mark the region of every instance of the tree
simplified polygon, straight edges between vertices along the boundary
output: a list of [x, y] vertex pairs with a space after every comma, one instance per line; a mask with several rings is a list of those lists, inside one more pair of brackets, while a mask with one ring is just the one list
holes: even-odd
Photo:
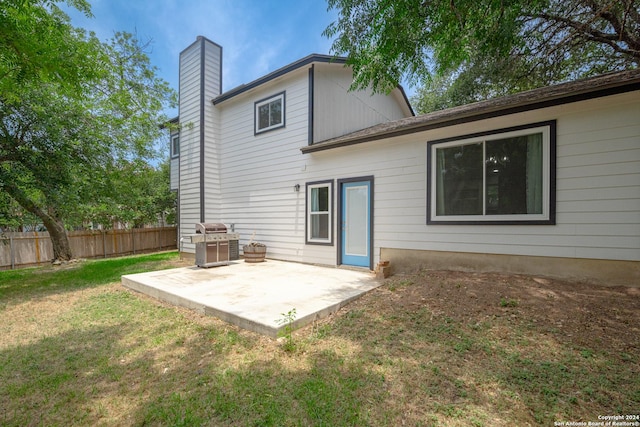
[[38, 218], [27, 212], [13, 199], [4, 192], [0, 192], [0, 237], [4, 231], [21, 231], [35, 229], [41, 222]]
[[147, 224], [154, 224], [163, 219], [170, 223], [175, 220], [176, 194], [169, 189], [169, 162], [166, 158], [161, 164], [155, 167], [140, 159], [129, 160], [121, 159], [115, 164], [111, 165], [103, 176], [98, 189], [93, 188], [93, 194], [100, 193], [101, 197], [82, 197], [74, 207], [73, 211], [68, 213], [67, 221], [76, 226], [81, 226], [89, 222], [102, 225], [108, 227], [114, 224], [127, 224], [133, 227], [141, 227]]
[[[78, 88], [85, 79], [94, 75], [93, 61], [87, 61], [93, 50], [92, 44], [97, 40], [84, 40], [84, 33], [69, 26], [68, 18], [53, 1], [30, 0], [3, 0], [0, 6], [0, 94], [4, 102], [20, 99], [21, 84], [36, 82], [48, 83], [54, 81], [65, 86]], [[84, 0], [66, 0], [67, 4], [91, 17], [90, 5]]]
[[451, 96], [442, 98], [448, 104], [511, 92], [614, 70], [637, 67], [640, 62], [640, 3], [636, 0], [404, 0], [328, 0], [329, 7], [339, 9], [339, 18], [325, 30], [325, 36], [334, 37], [333, 50], [337, 55], [348, 55], [348, 62], [354, 69], [354, 88], [364, 88], [371, 84], [376, 91], [390, 91], [405, 75], [413, 84], [425, 84]]
[[[161, 134], [157, 124], [166, 121], [161, 110], [176, 97], [167, 83], [157, 77], [155, 67], [151, 66], [143, 44], [130, 34], [118, 33], [109, 43], [101, 42], [93, 35], [72, 27], [67, 16], [58, 9], [53, 2], [41, 0], [11, 0], [0, 5], [1, 31], [9, 37], [0, 41], [0, 154], [0, 188], [27, 211], [39, 218], [50, 233], [56, 259], [70, 259], [72, 255], [66, 232], [67, 221], [85, 199], [97, 203], [106, 196], [104, 190], [112, 167], [123, 160], [149, 159], [154, 156], [153, 143]], [[82, 0], [66, 2], [89, 13], [88, 5]]]
[[67, 237], [63, 219], [59, 211], [62, 206], [73, 202], [75, 195], [73, 190], [75, 181], [88, 174], [91, 165], [100, 154], [96, 144], [81, 144], [85, 134], [94, 126], [85, 120], [86, 113], [82, 102], [71, 102], [67, 97], [59, 96], [59, 85], [43, 83], [39, 86], [24, 84], [20, 99], [12, 102], [1, 102], [0, 113], [2, 120], [0, 132], [1, 151], [0, 160], [0, 187], [27, 211], [39, 218], [50, 233], [56, 258], [65, 259], [71, 258], [71, 252]]

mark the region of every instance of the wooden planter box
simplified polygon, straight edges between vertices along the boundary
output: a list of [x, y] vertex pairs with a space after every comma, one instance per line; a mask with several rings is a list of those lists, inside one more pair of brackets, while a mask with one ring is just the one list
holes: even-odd
[[267, 247], [265, 246], [258, 246], [244, 245], [243, 248], [244, 258], [245, 262], [254, 263], [263, 262], [265, 259]]

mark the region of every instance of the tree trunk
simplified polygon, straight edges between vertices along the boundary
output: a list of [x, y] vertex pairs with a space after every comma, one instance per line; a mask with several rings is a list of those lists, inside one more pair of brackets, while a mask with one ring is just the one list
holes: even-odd
[[14, 184], [9, 184], [5, 183], [4, 188], [10, 196], [16, 200], [24, 209], [40, 218], [49, 233], [53, 248], [53, 254], [54, 260], [68, 260], [72, 259], [72, 253], [67, 233], [62, 220], [54, 215], [50, 214], [47, 210], [39, 206], [32, 200], [28, 196], [24, 191]]
[[72, 253], [67, 233], [63, 223], [60, 219], [47, 215], [46, 218], [40, 217], [43, 221], [43, 223], [49, 233], [53, 248], [54, 260], [68, 260], [72, 259]]

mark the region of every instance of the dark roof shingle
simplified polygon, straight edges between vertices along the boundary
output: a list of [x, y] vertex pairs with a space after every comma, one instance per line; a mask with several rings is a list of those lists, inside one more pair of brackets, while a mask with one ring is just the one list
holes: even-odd
[[625, 92], [640, 90], [640, 69], [622, 71], [531, 90], [507, 96], [460, 106], [416, 116], [401, 119], [380, 124], [344, 135], [323, 141], [301, 148], [302, 153], [307, 153], [323, 150], [422, 131], [460, 124], [513, 113], [527, 111]]

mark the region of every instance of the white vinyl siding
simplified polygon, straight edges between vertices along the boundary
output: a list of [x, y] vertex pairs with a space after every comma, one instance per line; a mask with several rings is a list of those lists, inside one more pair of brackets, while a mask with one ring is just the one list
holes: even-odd
[[[267, 256], [271, 258], [330, 265], [337, 264], [337, 246], [306, 244], [306, 191], [295, 191], [295, 185], [363, 176], [374, 176], [374, 265], [379, 259], [380, 248], [390, 248], [494, 254], [640, 261], [640, 105], [638, 91], [514, 114], [306, 154], [299, 149], [308, 144], [309, 105], [308, 68], [303, 67], [212, 106], [210, 93], [206, 95], [205, 143], [206, 220], [234, 223], [244, 245], [252, 238], [268, 245]], [[427, 225], [427, 142], [481, 133], [556, 120], [556, 225]], [[376, 102], [369, 94], [347, 92], [349, 85], [342, 75], [342, 66], [335, 66], [336, 76], [325, 75], [330, 64], [315, 64], [314, 138], [316, 142], [406, 115], [402, 108]], [[181, 54], [180, 120], [183, 125], [181, 133], [180, 178], [181, 226], [182, 234], [191, 234], [195, 222], [199, 222], [199, 134], [198, 67], [192, 64], [191, 49]], [[286, 128], [279, 131], [255, 134], [254, 110], [256, 102], [286, 91]], [[337, 218], [335, 190], [332, 197], [331, 216]], [[335, 220], [331, 232], [337, 233]]]
[[179, 158], [175, 158], [170, 160], [170, 190], [178, 190], [179, 184]]
[[[307, 143], [308, 127], [308, 79], [307, 68], [289, 74], [286, 81], [272, 82], [219, 104], [221, 123], [221, 138], [224, 143], [221, 150], [220, 167], [223, 193], [221, 221], [234, 224], [243, 245], [255, 234], [254, 240], [267, 244], [268, 248], [267, 257], [302, 261], [305, 238], [305, 192], [293, 189], [297, 183], [304, 189], [304, 158], [298, 149]], [[257, 101], [285, 91], [286, 128], [279, 131], [254, 134], [254, 106]], [[334, 260], [324, 260], [330, 265]]]
[[205, 204], [205, 222], [219, 222], [221, 214], [220, 206], [221, 202], [220, 153], [220, 121], [218, 109], [210, 101], [221, 93], [222, 48], [210, 42], [205, 44], [205, 68], [213, 71], [206, 74], [204, 84], [204, 100], [205, 116], [204, 128], [205, 136], [204, 153], [205, 157], [204, 168]]
[[559, 136], [564, 143], [558, 146], [557, 213], [564, 223], [573, 225], [571, 238], [578, 242], [572, 250], [576, 257], [628, 260], [640, 260], [640, 120], [640, 105], [637, 92], [589, 102], [590, 111], [582, 113], [578, 111], [568, 116], [572, 118], [558, 128]]
[[[179, 187], [179, 226], [181, 235], [191, 232], [187, 229], [200, 220], [200, 171], [199, 167], [200, 161], [199, 133], [200, 117], [199, 111], [200, 101], [200, 43], [196, 42], [180, 54], [180, 69], [179, 106], [181, 123], [190, 123], [190, 126], [183, 126], [180, 132], [181, 148], [181, 155], [178, 159], [180, 172]], [[195, 249], [189, 245], [184, 245], [183, 249]]]
[[[205, 75], [201, 76], [201, 58], [202, 40], [198, 40], [182, 52], [180, 56], [180, 76], [179, 101], [181, 129], [180, 134], [180, 145], [179, 168], [180, 172], [179, 187], [179, 206], [180, 232], [181, 236], [194, 233], [196, 223], [201, 221], [200, 214], [200, 193], [201, 181], [200, 158], [201, 154], [200, 145], [200, 136], [201, 126], [205, 127], [204, 132], [213, 136], [215, 132], [215, 113], [211, 104], [210, 99], [219, 93], [220, 83], [221, 51], [220, 47], [204, 39], [205, 55]], [[207, 203], [215, 203], [219, 185], [219, 180], [215, 167], [217, 156], [214, 146], [207, 141], [205, 145], [205, 161], [206, 167], [204, 176], [205, 188], [210, 194], [211, 199]], [[200, 106], [204, 99], [205, 113], [205, 122], [201, 123]], [[194, 251], [195, 246], [185, 242], [183, 249], [187, 251]], [[205, 91], [201, 92], [201, 79], [204, 79]]]
[[[640, 260], [640, 131], [638, 93], [614, 96], [507, 116], [378, 141], [309, 154], [309, 179], [356, 176], [373, 173], [375, 177], [374, 254], [378, 255], [380, 247], [442, 251], [623, 260]], [[557, 162], [556, 225], [525, 226], [475, 225], [426, 225], [426, 141], [470, 134], [557, 119]]]
[[350, 69], [332, 64], [317, 64], [314, 68], [314, 142], [318, 142], [339, 136], [381, 123], [403, 118], [412, 115], [406, 106], [403, 110], [399, 101], [401, 97], [398, 88], [389, 96], [382, 94], [373, 94], [371, 90], [359, 91], [348, 91], [352, 81], [352, 73]]

